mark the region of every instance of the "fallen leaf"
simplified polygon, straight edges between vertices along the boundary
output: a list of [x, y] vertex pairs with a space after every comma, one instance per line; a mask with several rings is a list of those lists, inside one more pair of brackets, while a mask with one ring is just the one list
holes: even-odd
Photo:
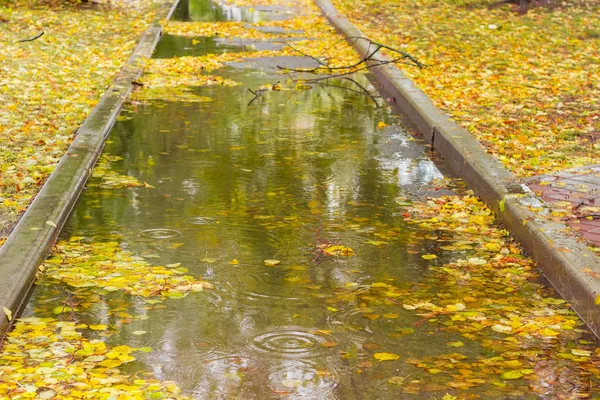
[[399, 355], [391, 353], [387, 353], [381, 352], [383, 353], [376, 353], [373, 355], [375, 359], [379, 360], [380, 361], [390, 361], [397, 360], [401, 357]]

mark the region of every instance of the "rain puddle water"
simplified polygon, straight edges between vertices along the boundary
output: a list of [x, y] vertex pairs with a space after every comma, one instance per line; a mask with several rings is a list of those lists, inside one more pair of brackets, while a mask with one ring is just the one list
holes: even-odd
[[[491, 272], [479, 274], [466, 264], [460, 277], [442, 266], [475, 255], [470, 243], [458, 243], [453, 230], [434, 230], [405, 222], [403, 203], [465, 192], [458, 186], [451, 191], [440, 184], [443, 167], [427, 158], [427, 147], [412, 137], [386, 107], [353, 90], [350, 82], [335, 82], [343, 88], [315, 87], [311, 90], [271, 92], [256, 99], [246, 90], [282, 79], [274, 66], [284, 59], [266, 59], [247, 63], [235, 63], [216, 73], [243, 83], [236, 87], [197, 87], [194, 92], [213, 101], [205, 102], [151, 101], [136, 105], [113, 128], [105, 153], [115, 157], [109, 167], [120, 174], [132, 176], [152, 187], [107, 189], [93, 183], [86, 189], [62, 234], [62, 240], [81, 243], [83, 255], [96, 244], [113, 241], [139, 259], [148, 261], [148, 275], [157, 264], [208, 281], [214, 288], [150, 301], [145, 296], [128, 294], [113, 287], [68, 286], [44, 276], [35, 289], [24, 315], [60, 318], [110, 327], [96, 336], [111, 345], [153, 349], [123, 367], [126, 372], [149, 371], [158, 379], [175, 381], [187, 395], [199, 399], [440, 399], [445, 395], [466, 398], [578, 398], [572, 393], [590, 393], [597, 380], [590, 371], [590, 358], [583, 340], [593, 340], [585, 330], [572, 329], [570, 334], [507, 338], [504, 331], [526, 317], [522, 306], [548, 305], [535, 316], [578, 322], [533, 276], [514, 285]], [[227, 20], [254, 21], [285, 16], [286, 8], [254, 10], [191, 0], [183, 3], [175, 16], [182, 20]], [[159, 58], [227, 51], [235, 47], [212, 38], [193, 40], [166, 35], [156, 53]], [[502, 314], [491, 330], [482, 311], [467, 313], [472, 309], [492, 308]], [[438, 311], [419, 311], [419, 304], [439, 303]], [[521, 273], [515, 260], [514, 277]], [[486, 243], [485, 230], [478, 241]]]

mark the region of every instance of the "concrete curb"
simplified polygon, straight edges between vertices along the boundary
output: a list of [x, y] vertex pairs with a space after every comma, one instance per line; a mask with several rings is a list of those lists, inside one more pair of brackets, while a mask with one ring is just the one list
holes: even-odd
[[[600, 258], [573, 235], [565, 224], [552, 222], [543, 217], [549, 213], [546, 204], [491, 155], [486, 152], [485, 148], [464, 129], [457, 124], [446, 114], [434, 105], [433, 101], [396, 67], [390, 64], [371, 70], [386, 93], [395, 98], [398, 109], [423, 137], [427, 139], [435, 150], [444, 157], [447, 164], [495, 213], [498, 219], [524, 247], [535, 261], [544, 275], [588, 325], [595, 334], [600, 338], [600, 306], [595, 304], [596, 297], [600, 294], [600, 279], [592, 277], [600, 275]], [[365, 37], [362, 33], [337, 11], [329, 0], [315, 0], [322, 12], [341, 34], [348, 38]], [[346, 39], [360, 55], [369, 54], [369, 43], [364, 40]], [[531, 211], [532, 207], [545, 210], [538, 213]], [[380, 60], [387, 59], [381, 55]]]
[[[79, 129], [76, 137], [59, 163], [4, 244], [0, 249], [0, 305], [11, 311], [14, 318], [22, 308], [33, 283], [39, 266], [48, 254], [77, 200], [103, 148], [106, 139], [132, 89], [132, 83], [142, 74], [143, 60], [151, 56], [162, 34], [161, 20], [170, 18], [180, 0], [169, 0], [158, 9], [155, 19], [142, 35], [135, 49], [113, 83], [103, 95], [95, 107]], [[12, 323], [4, 312], [0, 312], [0, 334], [4, 333]]]

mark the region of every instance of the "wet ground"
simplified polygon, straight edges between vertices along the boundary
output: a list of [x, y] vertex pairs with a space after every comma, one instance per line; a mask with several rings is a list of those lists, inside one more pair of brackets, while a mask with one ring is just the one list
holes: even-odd
[[[339, 88], [316, 86], [309, 90], [271, 91], [256, 97], [247, 90], [280, 81], [277, 64], [310, 65], [311, 59], [266, 58], [231, 64], [217, 73], [242, 84], [235, 87], [196, 87], [192, 92], [210, 102], [151, 101], [132, 105], [112, 131], [104, 154], [121, 157], [109, 163], [112, 170], [147, 183], [148, 187], [106, 189], [96, 177], [86, 189], [61, 237], [65, 240], [80, 240], [84, 247], [109, 241], [155, 265], [187, 269], [187, 274], [212, 282], [213, 289], [156, 301], [108, 288], [70, 287], [42, 277], [24, 315], [55, 316], [68, 295], [75, 303], [76, 315], [59, 311], [63, 318], [112, 327], [106, 343], [153, 349], [125, 367], [127, 371], [149, 370], [159, 379], [176, 381], [186, 394], [199, 399], [356, 399], [441, 398], [447, 393], [468, 398], [575, 398], [572, 393], [591, 393], [594, 380], [572, 357], [549, 357], [550, 352], [569, 354], [594, 339], [584, 330], [575, 330], [559, 339], [527, 336], [516, 341], [506, 340], [503, 332], [515, 319], [563, 318], [578, 327], [577, 318], [545, 289], [515, 258], [511, 272], [498, 276], [493, 269], [471, 270], [480, 263], [472, 244], [483, 245], [497, 235], [483, 230], [465, 242], [464, 232], [407, 223], [406, 204], [466, 192], [459, 183], [445, 184], [443, 163], [431, 161], [428, 147], [410, 134], [382, 101], [357, 92], [353, 82], [333, 81]], [[286, 8], [242, 9], [199, 1], [183, 4], [175, 16], [182, 20], [233, 20], [255, 22], [263, 18], [286, 18]], [[241, 47], [212, 38], [193, 40], [166, 35], [157, 50], [157, 58], [237, 51]], [[491, 330], [482, 311], [458, 315], [465, 303], [479, 311], [485, 307], [503, 314]], [[470, 259], [459, 276], [442, 267], [459, 259]], [[518, 307], [535, 307], [542, 303], [551, 307], [529, 315]], [[365, 76], [358, 77], [361, 86], [373, 89]], [[427, 306], [438, 301], [441, 310], [431, 312]], [[535, 373], [538, 379], [519, 379]], [[470, 318], [468, 328], [460, 323]]]

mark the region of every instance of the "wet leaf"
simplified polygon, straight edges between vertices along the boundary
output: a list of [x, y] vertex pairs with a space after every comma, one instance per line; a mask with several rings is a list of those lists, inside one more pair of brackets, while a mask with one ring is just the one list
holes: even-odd
[[4, 313], [10, 322], [12, 319], [12, 311], [5, 307], [2, 307]]
[[390, 361], [397, 360], [401, 357], [399, 355], [391, 353], [387, 353], [381, 352], [383, 353], [376, 353], [372, 356], [376, 359], [380, 361]]
[[89, 328], [93, 330], [97, 330], [102, 331], [108, 329], [108, 326], [104, 324], [92, 324], [88, 326], [90, 327]]
[[580, 349], [572, 349], [571, 352], [573, 355], [587, 357], [591, 356], [592, 352], [588, 350]]
[[387, 380], [388, 383], [396, 385], [402, 385], [404, 382], [406, 378], [404, 377], [399, 376], [395, 376], [390, 378]]
[[266, 259], [268, 260], [264, 260], [264, 265], [268, 267], [273, 267], [278, 265], [282, 262], [281, 261], [273, 259]]
[[523, 377], [524, 376], [522, 372], [519, 370], [510, 370], [512, 371], [507, 371], [502, 373], [501, 376], [502, 379], [510, 380], [519, 379]]
[[351, 256], [355, 254], [353, 250], [353, 249], [350, 248], [345, 246], [338, 245], [334, 245], [332, 246], [327, 246], [323, 248], [323, 253], [324, 253], [331, 256]]

